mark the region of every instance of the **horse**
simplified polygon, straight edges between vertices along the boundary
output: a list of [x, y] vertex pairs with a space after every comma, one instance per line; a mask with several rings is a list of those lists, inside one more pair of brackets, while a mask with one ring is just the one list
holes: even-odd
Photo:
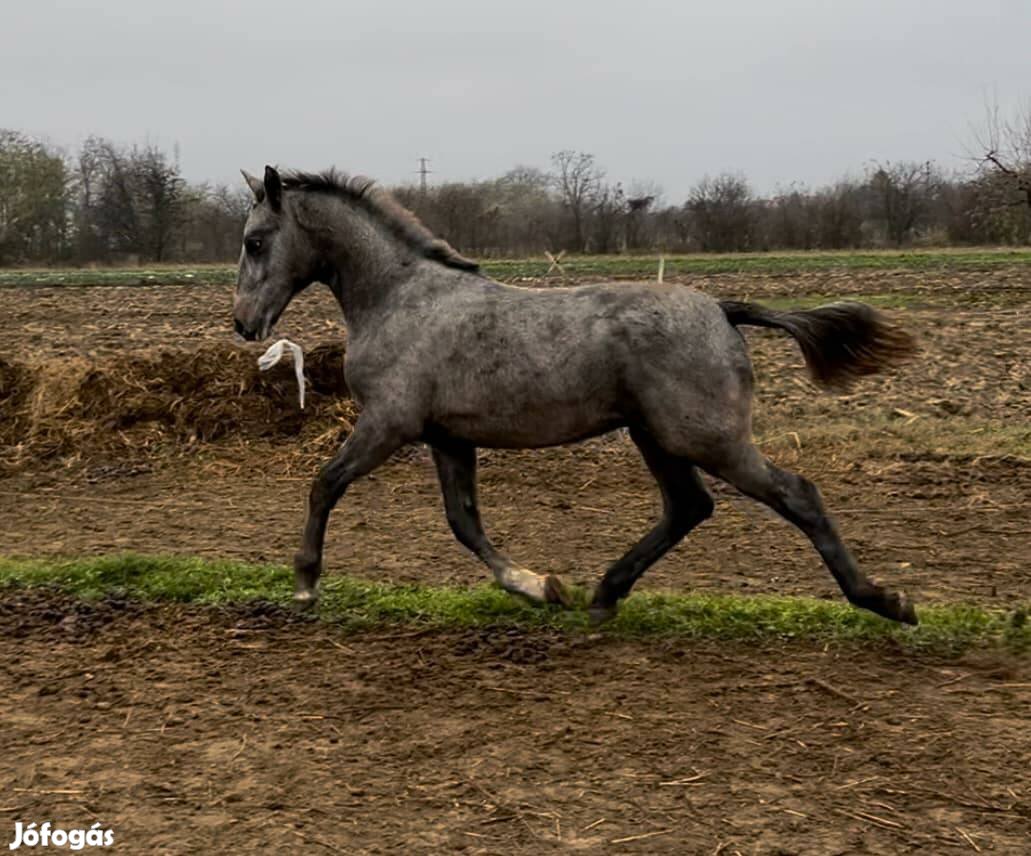
[[703, 471], [776, 511], [806, 534], [850, 603], [898, 623], [918, 623], [912, 599], [872, 581], [857, 566], [813, 483], [766, 460], [752, 442], [753, 373], [742, 325], [781, 329], [796, 339], [815, 383], [833, 390], [901, 361], [914, 351], [914, 337], [860, 302], [840, 302], [805, 310], [777, 311], [752, 303], [719, 300], [682, 285], [650, 283], [608, 283], [533, 289], [499, 283], [429, 230], [385, 190], [366, 177], [335, 172], [282, 172], [267, 165], [262, 179], [242, 171], [254, 198], [244, 229], [234, 307], [234, 331], [248, 341], [265, 340], [290, 301], [315, 281], [327, 285], [339, 304], [348, 333], [344, 377], [361, 412], [347, 440], [312, 481], [300, 548], [294, 559], [295, 600], [304, 608], [316, 603], [329, 514], [353, 482], [373, 471], [404, 445], [422, 441], [432, 450], [447, 519], [455, 538], [487, 566], [502, 589], [535, 602], [574, 606], [570, 590], [557, 576], [523, 567], [498, 550], [485, 533], [478, 508], [476, 484], [477, 448], [531, 449], [571, 443], [625, 428], [662, 492], [662, 519], [604, 572], [587, 606], [593, 623], [610, 620], [644, 572], [714, 512], [714, 502], [699, 472]]

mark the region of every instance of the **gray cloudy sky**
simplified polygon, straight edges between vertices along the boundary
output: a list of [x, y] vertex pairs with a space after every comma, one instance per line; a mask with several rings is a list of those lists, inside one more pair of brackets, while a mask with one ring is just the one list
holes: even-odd
[[236, 180], [240, 165], [256, 170], [267, 162], [312, 169], [334, 164], [390, 183], [414, 179], [418, 156], [430, 157], [434, 180], [492, 177], [519, 163], [546, 167], [553, 150], [572, 148], [593, 152], [613, 180], [654, 179], [669, 201], [679, 201], [702, 174], [739, 169], [763, 192], [796, 180], [819, 184], [878, 159], [935, 159], [947, 167], [960, 166], [970, 122], [981, 117], [986, 93], [1005, 107], [1031, 96], [1030, 0], [707, 0], [562, 0], [393, 2], [226, 0], [4, 0], [0, 12], [0, 126], [20, 129], [72, 147], [91, 132], [125, 142], [150, 140], [168, 148], [178, 142], [184, 171], [190, 179]]

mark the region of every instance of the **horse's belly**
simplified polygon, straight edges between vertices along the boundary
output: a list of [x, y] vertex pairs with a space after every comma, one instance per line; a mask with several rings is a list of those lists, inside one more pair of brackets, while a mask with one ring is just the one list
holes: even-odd
[[449, 408], [434, 421], [449, 434], [479, 446], [497, 448], [532, 448], [565, 444], [604, 433], [625, 424], [624, 417], [613, 408], [600, 406], [597, 402], [524, 402], [510, 401], [496, 402], [492, 407]]

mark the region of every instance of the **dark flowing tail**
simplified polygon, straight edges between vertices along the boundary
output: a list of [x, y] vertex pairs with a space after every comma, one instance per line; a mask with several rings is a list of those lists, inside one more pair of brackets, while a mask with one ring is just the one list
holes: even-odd
[[728, 320], [734, 326], [744, 324], [785, 330], [797, 340], [812, 377], [819, 385], [833, 389], [846, 389], [857, 379], [901, 362], [910, 357], [916, 350], [915, 340], [908, 332], [885, 321], [883, 317], [868, 305], [856, 302], [839, 302], [807, 310], [775, 311], [756, 304], [733, 301], [720, 301], [720, 305]]

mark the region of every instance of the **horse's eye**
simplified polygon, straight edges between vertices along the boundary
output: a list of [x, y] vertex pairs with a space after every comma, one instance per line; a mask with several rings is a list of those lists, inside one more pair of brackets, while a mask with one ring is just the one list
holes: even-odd
[[263, 246], [263, 242], [261, 238], [252, 237], [246, 239], [245, 246], [247, 253], [252, 256], [257, 256], [261, 251]]

